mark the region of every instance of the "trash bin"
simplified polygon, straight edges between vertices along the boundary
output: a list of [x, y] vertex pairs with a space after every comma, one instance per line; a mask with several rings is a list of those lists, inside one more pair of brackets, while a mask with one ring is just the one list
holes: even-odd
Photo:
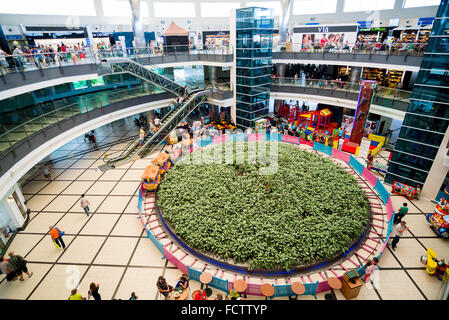
[[362, 282], [358, 279], [359, 275], [355, 270], [352, 270], [345, 273], [342, 278], [342, 286], [341, 291], [343, 295], [344, 295], [346, 299], [351, 299], [357, 297], [359, 293], [362, 286]]

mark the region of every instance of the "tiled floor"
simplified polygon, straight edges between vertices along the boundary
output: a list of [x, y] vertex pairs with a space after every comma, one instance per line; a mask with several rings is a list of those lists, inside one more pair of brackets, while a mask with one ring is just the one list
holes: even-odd
[[[0, 299], [67, 299], [72, 288], [77, 286], [82, 295], [86, 296], [89, 284], [95, 282], [100, 284], [100, 293], [103, 299], [128, 299], [133, 290], [142, 299], [164, 299], [158, 294], [155, 284], [158, 276], [162, 275], [174, 286], [181, 272], [165, 260], [148, 239], [140, 222], [137, 218], [137, 191], [142, 170], [148, 164], [148, 160], [138, 160], [116, 169], [102, 173], [97, 167], [106, 151], [94, 151], [70, 160], [59, 162], [51, 172], [55, 180], [51, 182], [40, 176], [23, 186], [23, 192], [32, 211], [31, 220], [26, 229], [18, 234], [9, 249], [25, 257], [29, 262], [29, 269], [34, 272], [33, 277], [22, 282], [9, 282], [0, 277]], [[433, 204], [425, 200], [409, 201], [399, 196], [393, 196], [395, 210], [405, 201], [409, 206], [409, 213], [404, 219], [410, 228], [401, 239], [396, 250], [386, 249], [380, 263], [380, 287], [375, 290], [363, 287], [357, 299], [414, 300], [435, 299], [442, 283], [427, 274], [419, 259], [429, 246], [440, 256], [449, 258], [449, 243], [436, 237], [427, 224], [424, 214], [433, 209]], [[138, 133], [132, 120], [122, 121], [98, 129], [96, 133], [99, 145], [105, 139], [110, 140]], [[54, 247], [47, 230], [53, 224], [65, 231], [64, 241], [67, 247], [64, 251]], [[69, 143], [54, 154], [60, 156], [62, 151], [84, 148], [85, 144], [82, 137]], [[90, 202], [91, 214], [87, 217], [79, 203], [82, 192]], [[383, 152], [375, 159], [380, 162], [388, 159], [388, 153]], [[191, 281], [191, 293], [200, 285]], [[340, 292], [336, 292], [338, 299], [345, 299]], [[317, 298], [323, 300], [325, 293], [319, 293]], [[303, 296], [298, 299], [315, 299], [310, 296]], [[252, 300], [261, 297], [247, 297]]]

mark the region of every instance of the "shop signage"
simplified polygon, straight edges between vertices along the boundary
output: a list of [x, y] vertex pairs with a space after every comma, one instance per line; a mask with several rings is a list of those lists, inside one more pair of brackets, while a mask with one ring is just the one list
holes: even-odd
[[385, 27], [381, 27], [377, 28], [362, 28], [358, 30], [362, 32], [365, 31], [377, 32], [380, 31], [378, 32], [383, 31], [387, 31], [387, 28]]
[[429, 17], [431, 18], [420, 18], [418, 21], [418, 26], [425, 27], [423, 26], [431, 25], [433, 22], [435, 18], [433, 17]]
[[358, 26], [356, 25], [351, 25], [329, 26], [325, 26], [322, 25], [318, 26], [314, 26], [294, 27], [293, 29], [293, 33], [304, 33], [308, 34], [313, 33], [331, 33], [352, 32], [357, 32]]
[[23, 36], [21, 35], [5, 35], [7, 41], [8, 40], [22, 40], [23, 38]]
[[357, 25], [358, 24], [360, 28], [368, 28], [372, 26], [373, 22], [373, 20], [369, 20], [371, 21], [357, 21]]

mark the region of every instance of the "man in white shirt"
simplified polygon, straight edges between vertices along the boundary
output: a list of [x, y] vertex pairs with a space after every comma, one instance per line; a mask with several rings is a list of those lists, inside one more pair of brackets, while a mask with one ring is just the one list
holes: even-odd
[[409, 230], [408, 226], [407, 228], [406, 226], [406, 222], [405, 221], [401, 221], [400, 224], [396, 225], [395, 230], [395, 236], [391, 244], [393, 252], [396, 248], [401, 236], [402, 236], [405, 231]]
[[84, 198], [84, 194], [81, 195], [81, 200], [80, 202], [81, 206], [84, 210], [87, 215], [88, 217], [89, 215], [89, 208], [90, 202], [86, 199]]
[[340, 150], [341, 152], [344, 142], [344, 138], [342, 137], [340, 137], [338, 141], [338, 150]]
[[155, 126], [159, 126], [161, 122], [161, 120], [160, 119], [156, 117], [154, 120], [154, 122]]

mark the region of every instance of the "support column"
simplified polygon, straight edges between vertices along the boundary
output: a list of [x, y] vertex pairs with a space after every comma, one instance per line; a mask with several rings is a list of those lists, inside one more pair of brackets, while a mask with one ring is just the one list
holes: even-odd
[[287, 42], [288, 35], [289, 29], [290, 18], [292, 10], [293, 0], [280, 0], [281, 4], [282, 14], [280, 21], [279, 33], [280, 37], [280, 43], [283, 44]]
[[360, 79], [362, 72], [362, 67], [351, 67], [351, 70], [349, 82], [358, 83]]
[[282, 78], [284, 78], [286, 73], [286, 64], [284, 63], [280, 63], [279, 65], [278, 63], [278, 67], [277, 69], [279, 73], [279, 77]]
[[449, 168], [443, 164], [445, 158], [449, 157], [447, 154], [448, 153], [449, 135], [449, 126], [446, 130], [444, 137], [441, 143], [438, 151], [435, 157], [432, 165], [425, 181], [424, 186], [422, 186], [421, 197], [427, 199], [432, 200], [436, 198], [443, 183], [447, 175]]
[[213, 66], [209, 66], [209, 79], [212, 86], [213, 91], [214, 91], [218, 88], [216, 86], [218, 77], [217, 76], [217, 68], [219, 67]]
[[135, 47], [142, 48], [146, 46], [142, 20], [141, 13], [140, 0], [129, 0], [129, 2], [131, 7], [132, 17], [132, 24], [134, 36], [135, 43]]

